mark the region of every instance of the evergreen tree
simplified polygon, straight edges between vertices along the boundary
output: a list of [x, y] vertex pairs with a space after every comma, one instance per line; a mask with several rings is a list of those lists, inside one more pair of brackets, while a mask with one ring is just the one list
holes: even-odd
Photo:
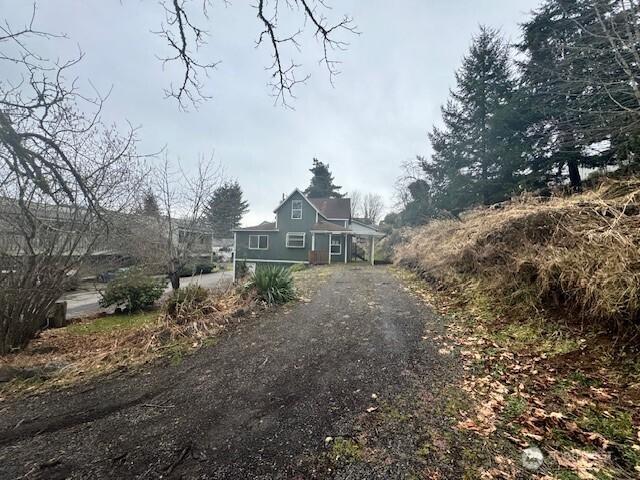
[[[628, 111], [621, 105], [628, 105], [632, 95], [624, 70], [617, 61], [610, 40], [624, 40], [621, 35], [609, 40], [606, 29], [609, 23], [604, 24], [599, 20], [606, 17], [616, 32], [627, 33], [624, 15], [616, 26], [616, 3], [603, 0], [546, 0], [530, 21], [523, 25], [523, 41], [520, 47], [526, 59], [521, 65], [523, 95], [528, 98], [530, 117], [529, 136], [535, 158], [529, 166], [531, 173], [541, 181], [561, 181], [567, 173], [571, 186], [577, 189], [582, 185], [579, 167], [603, 167], [616, 162], [616, 152], [621, 153], [637, 136], [637, 129], [627, 128], [638, 123], [630, 121]], [[594, 144], [599, 144], [599, 153], [586, 155]]]
[[156, 217], [160, 217], [160, 210], [157, 199], [155, 195], [151, 189], [148, 189], [145, 193], [142, 200], [142, 204], [140, 208], [140, 213], [144, 215]]
[[508, 46], [497, 31], [482, 26], [480, 33], [474, 38], [470, 51], [456, 75], [457, 86], [450, 94], [450, 98], [442, 110], [444, 128], [434, 128], [429, 137], [434, 153], [429, 161], [422, 161], [422, 166], [427, 178], [429, 194], [434, 197], [435, 207], [456, 213], [474, 204], [488, 204], [503, 200], [516, 187], [522, 164], [522, 146], [513, 110], [516, 86], [511, 74]]
[[559, 180], [564, 169], [567, 168], [571, 185], [576, 188], [580, 188], [581, 182], [579, 170], [581, 146], [575, 127], [579, 119], [576, 107], [583, 88], [570, 80], [579, 74], [578, 66], [567, 61], [566, 49], [575, 44], [579, 36], [579, 27], [574, 16], [579, 14], [575, 7], [575, 2], [567, 2], [567, 9], [554, 0], [542, 6], [535, 14], [532, 20], [523, 25], [523, 33], [524, 41], [520, 47], [528, 60], [521, 65], [523, 74], [522, 85], [528, 99], [531, 115], [530, 141], [534, 150], [534, 158], [530, 165], [532, 176], [541, 183], [546, 182], [553, 178]]
[[215, 190], [212, 197], [209, 201], [207, 206], [206, 213], [207, 218], [213, 227], [214, 237], [219, 238], [229, 238], [233, 236], [232, 229], [236, 228], [240, 225], [242, 217], [248, 210], [249, 206], [247, 202], [243, 200], [243, 193], [238, 181], [227, 182]]
[[311, 198], [341, 198], [344, 196], [339, 191], [342, 187], [334, 184], [334, 179], [329, 169], [329, 164], [326, 165], [315, 157], [313, 160], [313, 167], [309, 170], [313, 174], [310, 185], [305, 191], [306, 195]]

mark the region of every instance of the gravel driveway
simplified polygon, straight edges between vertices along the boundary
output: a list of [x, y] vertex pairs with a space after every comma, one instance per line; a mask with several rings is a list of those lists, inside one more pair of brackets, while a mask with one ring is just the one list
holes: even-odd
[[410, 478], [411, 461], [392, 459], [385, 465], [368, 465], [365, 457], [357, 466], [327, 462], [332, 446], [325, 437], [354, 439], [357, 420], [411, 388], [411, 378], [418, 375], [428, 383], [437, 383], [450, 374], [432, 345], [422, 339], [425, 321], [434, 321], [433, 315], [416, 301], [385, 267], [336, 266], [308, 303], [297, 303], [243, 322], [212, 345], [174, 365], [158, 365], [130, 374], [123, 374], [94, 383], [0, 405], [0, 478], [134, 478], [293, 479], [322, 478]]

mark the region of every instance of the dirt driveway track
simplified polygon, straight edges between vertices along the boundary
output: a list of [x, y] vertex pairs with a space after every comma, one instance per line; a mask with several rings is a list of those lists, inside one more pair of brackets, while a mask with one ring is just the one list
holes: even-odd
[[285, 479], [330, 478], [408, 478], [409, 463], [398, 459], [384, 465], [332, 466], [325, 461], [331, 446], [325, 443], [325, 437], [356, 438], [351, 430], [367, 409], [408, 390], [415, 375], [435, 383], [448, 375], [447, 367], [430, 342], [422, 339], [425, 324], [431, 314], [411, 296], [385, 267], [336, 266], [308, 302], [285, 307], [235, 326], [214, 345], [205, 348], [176, 365], [158, 365], [73, 388], [0, 404], [0, 478], [95, 479], [139, 478]]

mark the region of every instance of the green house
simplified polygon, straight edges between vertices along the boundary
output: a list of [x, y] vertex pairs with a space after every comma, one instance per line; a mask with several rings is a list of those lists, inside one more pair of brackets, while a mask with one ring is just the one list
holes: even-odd
[[375, 240], [385, 235], [373, 226], [351, 217], [351, 201], [347, 198], [309, 198], [297, 188], [274, 210], [275, 222], [264, 222], [257, 226], [234, 229], [234, 276], [237, 262], [245, 262], [250, 269], [269, 264], [289, 265], [298, 264], [317, 264], [344, 263], [367, 260], [373, 264], [375, 253]]

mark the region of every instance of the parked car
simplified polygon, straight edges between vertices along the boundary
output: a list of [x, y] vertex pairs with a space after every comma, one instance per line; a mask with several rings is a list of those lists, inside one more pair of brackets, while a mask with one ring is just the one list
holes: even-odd
[[128, 270], [128, 268], [124, 267], [126, 268], [120, 268], [116, 270], [112, 270], [98, 273], [96, 277], [97, 281], [101, 283], [108, 283], [114, 279], [117, 275]]

